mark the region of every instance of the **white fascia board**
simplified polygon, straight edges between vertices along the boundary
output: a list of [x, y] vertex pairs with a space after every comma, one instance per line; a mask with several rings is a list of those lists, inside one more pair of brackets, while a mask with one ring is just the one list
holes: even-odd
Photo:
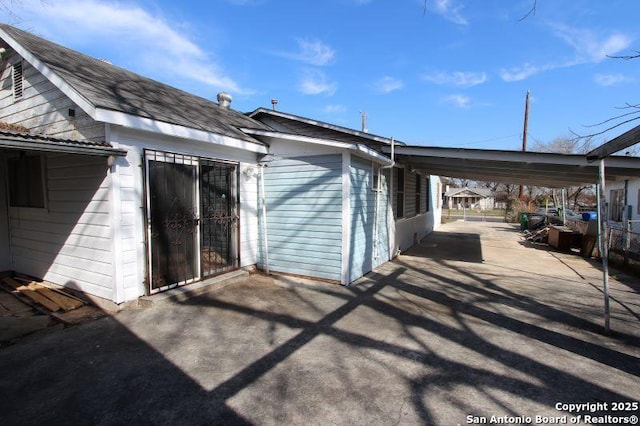
[[365, 156], [375, 161], [382, 163], [386, 165], [391, 165], [394, 163], [391, 159], [372, 149], [364, 145], [358, 144], [353, 150], [360, 154]]
[[27, 50], [4, 31], [0, 28], [0, 35], [10, 47], [16, 51], [22, 58], [28, 62], [45, 77], [68, 97], [86, 113], [95, 120], [95, 106], [73, 88], [63, 79], [59, 76], [46, 65]]
[[349, 150], [357, 153], [360, 155], [378, 162], [386, 164], [392, 164], [391, 159], [366, 146], [358, 144], [354, 145], [354, 144], [301, 135], [285, 133], [274, 131], [269, 131], [245, 128], [241, 128], [240, 130], [247, 134], [293, 141], [312, 144], [332, 147]]
[[180, 138], [205, 142], [262, 154], [268, 153], [268, 148], [265, 146], [226, 136], [169, 123], [106, 109], [96, 109], [96, 115], [95, 119], [98, 121], [144, 131], [147, 131]]

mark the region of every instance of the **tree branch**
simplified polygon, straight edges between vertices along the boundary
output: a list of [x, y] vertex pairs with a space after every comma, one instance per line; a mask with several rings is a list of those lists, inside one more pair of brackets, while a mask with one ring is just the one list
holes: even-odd
[[[583, 125], [583, 127], [590, 128], [597, 127], [607, 123], [627, 116], [636, 114], [640, 114], [640, 111], [635, 110], [637, 111], [634, 111], [623, 114], [610, 118], [599, 123], [594, 124], [590, 125]], [[628, 107], [631, 108], [631, 106]]]
[[581, 135], [575, 132], [571, 129], [568, 130], [572, 133], [572, 134], [576, 136], [576, 139], [580, 139], [589, 138], [596, 136], [601, 135], [607, 132], [623, 125], [640, 119], [640, 116], [631, 119], [620, 122], [601, 131], [597, 132], [587, 135]]
[[524, 20], [530, 16], [531, 15], [535, 15], [536, 11], [537, 4], [537, 0], [534, 0], [531, 8], [528, 12], [519, 19], [518, 20], [519, 22]]
[[640, 51], [635, 50], [633, 51], [637, 53], [633, 55], [623, 55], [619, 56], [605, 55], [609, 58], [618, 59], [628, 60], [635, 59], [640, 57]]

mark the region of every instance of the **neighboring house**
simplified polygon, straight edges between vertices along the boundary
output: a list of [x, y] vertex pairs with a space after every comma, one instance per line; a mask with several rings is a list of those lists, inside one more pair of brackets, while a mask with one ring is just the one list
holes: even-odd
[[221, 93], [216, 103], [187, 93], [63, 47], [7, 25], [0, 25], [2, 55], [0, 63], [0, 121], [27, 128], [28, 132], [0, 131], [0, 220], [0, 270], [15, 270], [118, 303], [251, 265], [348, 284], [419, 240], [440, 223], [439, 178], [406, 169], [379, 151], [391, 142], [386, 138], [260, 108], [247, 116], [230, 108], [231, 97]]
[[463, 188], [450, 188], [445, 193], [445, 204], [450, 209], [460, 209], [467, 208], [485, 210], [495, 209], [495, 198], [494, 194], [490, 189], [482, 188], [471, 188], [465, 187]]
[[607, 221], [610, 223], [622, 223], [626, 220], [631, 220], [634, 232], [640, 232], [640, 178], [632, 178], [622, 181], [611, 181], [605, 182], [605, 194], [607, 209]]

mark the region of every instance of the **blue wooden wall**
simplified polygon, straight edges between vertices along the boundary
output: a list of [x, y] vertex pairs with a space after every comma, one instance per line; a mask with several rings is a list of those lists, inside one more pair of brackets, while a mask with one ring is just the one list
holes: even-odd
[[271, 161], [265, 169], [265, 185], [267, 218], [268, 256], [270, 270], [335, 280], [341, 280], [342, 244], [342, 154], [290, 158]]
[[[389, 259], [389, 237], [388, 233], [389, 219], [388, 193], [385, 175], [381, 175], [381, 190], [378, 195], [378, 240], [376, 241], [374, 233], [375, 229], [374, 222], [376, 215], [376, 191], [373, 190], [374, 174], [377, 170], [378, 165], [374, 168], [371, 161], [352, 156], [350, 168], [351, 242], [350, 240], [351, 251], [349, 259], [349, 282], [353, 281], [370, 271], [377, 266]], [[378, 243], [377, 258], [375, 247]]]

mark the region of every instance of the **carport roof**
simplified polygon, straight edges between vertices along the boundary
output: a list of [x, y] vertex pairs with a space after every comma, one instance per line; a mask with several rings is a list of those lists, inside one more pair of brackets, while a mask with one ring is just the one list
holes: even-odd
[[[496, 150], [452, 148], [419, 146], [395, 146], [395, 158], [413, 169], [423, 170], [429, 174], [485, 181], [519, 184], [555, 188], [587, 184], [596, 184], [598, 180], [598, 163], [589, 163], [585, 155]], [[605, 159], [607, 181], [623, 180], [633, 177], [640, 177], [640, 158], [615, 156]], [[382, 151], [389, 153], [391, 148], [384, 146]]]

